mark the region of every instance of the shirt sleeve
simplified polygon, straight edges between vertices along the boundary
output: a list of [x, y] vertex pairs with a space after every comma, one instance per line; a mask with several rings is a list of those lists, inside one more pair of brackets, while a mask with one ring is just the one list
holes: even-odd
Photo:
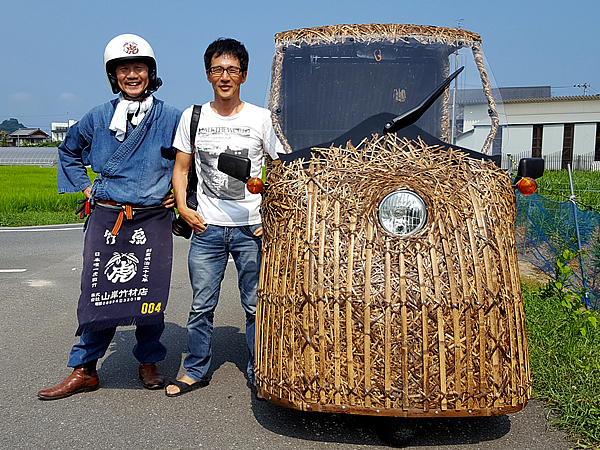
[[188, 107], [183, 113], [179, 121], [177, 128], [173, 145], [174, 148], [185, 153], [191, 154], [192, 152], [190, 138], [190, 124], [192, 111], [193, 107]]
[[91, 124], [91, 115], [88, 114], [74, 125], [70, 127], [64, 141], [58, 146], [59, 159], [57, 175], [58, 193], [72, 193], [79, 192], [91, 185], [85, 166], [89, 164], [88, 156], [90, 151], [93, 134], [93, 124]]

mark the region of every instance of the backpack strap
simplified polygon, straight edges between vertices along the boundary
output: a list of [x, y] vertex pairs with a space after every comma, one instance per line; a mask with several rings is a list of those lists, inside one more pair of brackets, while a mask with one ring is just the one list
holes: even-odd
[[194, 105], [191, 117], [190, 126], [191, 159], [190, 166], [188, 172], [188, 176], [187, 197], [189, 198], [191, 194], [195, 196], [198, 180], [195, 167], [195, 159], [194, 155], [195, 139], [199, 122], [201, 111], [202, 105]]
[[202, 105], [194, 105], [191, 117], [190, 126], [190, 141], [192, 154], [193, 154], [195, 145], [195, 139], [199, 122], [201, 111]]

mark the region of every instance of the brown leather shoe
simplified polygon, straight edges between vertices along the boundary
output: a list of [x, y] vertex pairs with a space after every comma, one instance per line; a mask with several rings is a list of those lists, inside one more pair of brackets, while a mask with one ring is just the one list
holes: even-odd
[[159, 373], [157, 368], [154, 363], [143, 363], [139, 365], [139, 378], [142, 380], [144, 388], [152, 390], [164, 388], [165, 384], [165, 377]]
[[52, 400], [64, 398], [80, 392], [89, 392], [97, 390], [99, 387], [99, 380], [94, 361], [92, 365], [89, 363], [75, 367], [71, 375], [68, 377], [61, 383], [51, 388], [39, 391], [37, 395], [40, 400]]

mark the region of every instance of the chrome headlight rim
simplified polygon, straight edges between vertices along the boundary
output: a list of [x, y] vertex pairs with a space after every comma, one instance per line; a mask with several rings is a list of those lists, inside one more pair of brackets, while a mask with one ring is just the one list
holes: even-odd
[[[412, 236], [423, 230], [427, 224], [428, 216], [427, 205], [421, 196], [410, 189], [403, 188], [392, 191], [388, 194], [379, 202], [377, 214], [380, 226], [389, 234], [395, 237], [399, 237], [404, 238]], [[407, 231], [398, 232], [398, 226], [394, 227], [392, 226], [395, 222], [388, 217], [381, 217], [384, 215], [383, 211], [390, 207], [398, 197], [403, 197], [410, 200], [413, 204], [408, 206], [417, 210], [418, 215], [408, 215], [399, 218], [414, 222], [414, 218], [418, 218], [416, 225], [413, 223]], [[402, 207], [407, 209], [407, 206]]]

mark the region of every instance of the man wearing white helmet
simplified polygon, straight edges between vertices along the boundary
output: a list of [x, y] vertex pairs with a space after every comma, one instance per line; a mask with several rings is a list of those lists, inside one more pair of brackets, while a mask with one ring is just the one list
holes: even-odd
[[[139, 362], [139, 376], [145, 388], [162, 389], [166, 381], [155, 365], [166, 356], [166, 349], [160, 340], [164, 327], [164, 311], [168, 297], [172, 259], [171, 208], [174, 204], [171, 188], [171, 178], [176, 153], [172, 145], [181, 112], [152, 96], [163, 82], [158, 78], [154, 51], [142, 37], [126, 33], [111, 40], [105, 49], [104, 64], [111, 88], [119, 97], [94, 108], [70, 129], [59, 149], [58, 189], [60, 193], [83, 191], [87, 200], [83, 206], [82, 216], [93, 210], [86, 223], [84, 258], [78, 314], [80, 342], [72, 347], [68, 363], [74, 370], [62, 383], [37, 393], [41, 400], [52, 400], [98, 389], [100, 385], [95, 363], [105, 354], [118, 326], [136, 324], [134, 355]], [[97, 175], [94, 184], [90, 183], [86, 168], [88, 164]]]

